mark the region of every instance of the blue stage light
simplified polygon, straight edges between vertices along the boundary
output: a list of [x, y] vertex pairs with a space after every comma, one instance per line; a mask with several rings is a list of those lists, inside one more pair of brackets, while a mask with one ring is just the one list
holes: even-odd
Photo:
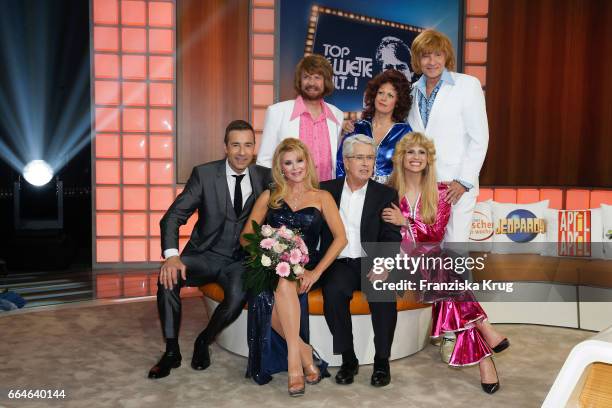
[[50, 165], [43, 160], [32, 160], [24, 167], [23, 171], [23, 175], [26, 180], [31, 184], [35, 186], [42, 186], [49, 182], [53, 176], [53, 170]]
[[[7, 3], [8, 12], [0, 14], [0, 61], [4, 61], [0, 69], [0, 161], [6, 162], [18, 173], [22, 174], [29, 183], [36, 186], [44, 185], [56, 174], [61, 173], [65, 165], [91, 143], [90, 55], [87, 41], [75, 37], [86, 34], [80, 30], [76, 17], [65, 15], [68, 2], [55, 1], [21, 0]], [[47, 161], [43, 166], [38, 160], [43, 158]]]

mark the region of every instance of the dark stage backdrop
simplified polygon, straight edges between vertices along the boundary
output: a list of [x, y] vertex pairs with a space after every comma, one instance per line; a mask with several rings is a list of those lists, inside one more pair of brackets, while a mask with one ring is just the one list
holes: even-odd
[[238, 119], [248, 120], [249, 92], [249, 32], [249, 0], [177, 0], [177, 30], [178, 34], [177, 51], [177, 183], [185, 183], [189, 176], [193, 166], [223, 157], [223, 136], [225, 127], [231, 120]]
[[[54, 302], [58, 297], [76, 295], [70, 299], [90, 297], [89, 276], [81, 276], [87, 283], [71, 284], [81, 279], [77, 272], [90, 267], [92, 246], [91, 159], [90, 126], [91, 119], [89, 2], [80, 0], [22, 0], [0, 2], [0, 104], [0, 147], [0, 260], [6, 260], [10, 274], [19, 270], [37, 271], [18, 278], [13, 282], [24, 287], [23, 295], [36, 292], [35, 302]], [[26, 163], [33, 159], [43, 159], [52, 165], [58, 178], [63, 182], [63, 228], [59, 231], [49, 230], [16, 230], [14, 212], [14, 184]], [[57, 209], [56, 194], [48, 196], [28, 193], [37, 190], [22, 179], [20, 196], [21, 210], [37, 221], [53, 214], [48, 208]], [[60, 269], [65, 271], [70, 284], [56, 285], [53, 280]], [[39, 290], [35, 285], [44, 281], [44, 288]], [[11, 166], [7, 158], [12, 156], [16, 162]], [[0, 284], [11, 285], [8, 280]], [[48, 184], [54, 191], [55, 184]]]
[[611, 187], [612, 181], [612, 0], [492, 0], [490, 4], [489, 21], [487, 83], [486, 96], [491, 138], [488, 155], [481, 177], [481, 185], [547, 185], [597, 187]]

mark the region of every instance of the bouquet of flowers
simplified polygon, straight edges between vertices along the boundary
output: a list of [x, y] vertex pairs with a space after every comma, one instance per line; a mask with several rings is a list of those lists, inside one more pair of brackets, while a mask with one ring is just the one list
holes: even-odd
[[254, 233], [250, 234], [245, 234], [244, 238], [250, 243], [244, 248], [249, 255], [245, 263], [248, 272], [244, 275], [244, 288], [258, 294], [266, 290], [274, 291], [278, 283], [279, 276], [294, 281], [305, 272], [304, 266], [309, 262], [308, 249], [299, 232], [290, 229], [284, 226], [275, 229], [269, 225], [260, 226], [256, 221], [252, 222]]

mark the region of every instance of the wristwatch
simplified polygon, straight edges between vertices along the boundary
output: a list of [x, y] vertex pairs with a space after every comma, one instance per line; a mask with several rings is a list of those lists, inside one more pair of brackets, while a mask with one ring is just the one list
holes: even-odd
[[472, 188], [468, 186], [465, 183], [457, 179], [452, 180], [458, 183], [464, 188], [466, 192], [470, 192], [468, 191]]

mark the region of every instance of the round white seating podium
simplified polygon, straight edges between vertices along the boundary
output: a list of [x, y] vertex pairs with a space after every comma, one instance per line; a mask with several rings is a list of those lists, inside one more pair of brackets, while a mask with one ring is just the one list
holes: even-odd
[[[398, 306], [398, 316], [394, 339], [391, 352], [390, 361], [408, 356], [422, 350], [428, 343], [431, 319], [431, 306], [411, 302], [399, 301]], [[360, 364], [372, 364], [374, 359], [373, 331], [367, 302], [360, 292], [356, 292], [351, 305], [352, 321], [355, 352]], [[322, 297], [320, 290], [309, 293], [310, 325], [310, 342], [322, 358], [329, 362], [330, 366], [341, 366], [341, 355], [333, 355], [332, 344], [332, 337], [322, 312]], [[246, 357], [248, 353], [247, 336], [247, 311], [243, 310], [238, 319], [219, 334], [216, 341], [221, 347], [233, 353]], [[215, 284], [209, 284], [201, 288], [204, 295], [204, 299], [210, 315], [222, 299], [222, 289]]]

